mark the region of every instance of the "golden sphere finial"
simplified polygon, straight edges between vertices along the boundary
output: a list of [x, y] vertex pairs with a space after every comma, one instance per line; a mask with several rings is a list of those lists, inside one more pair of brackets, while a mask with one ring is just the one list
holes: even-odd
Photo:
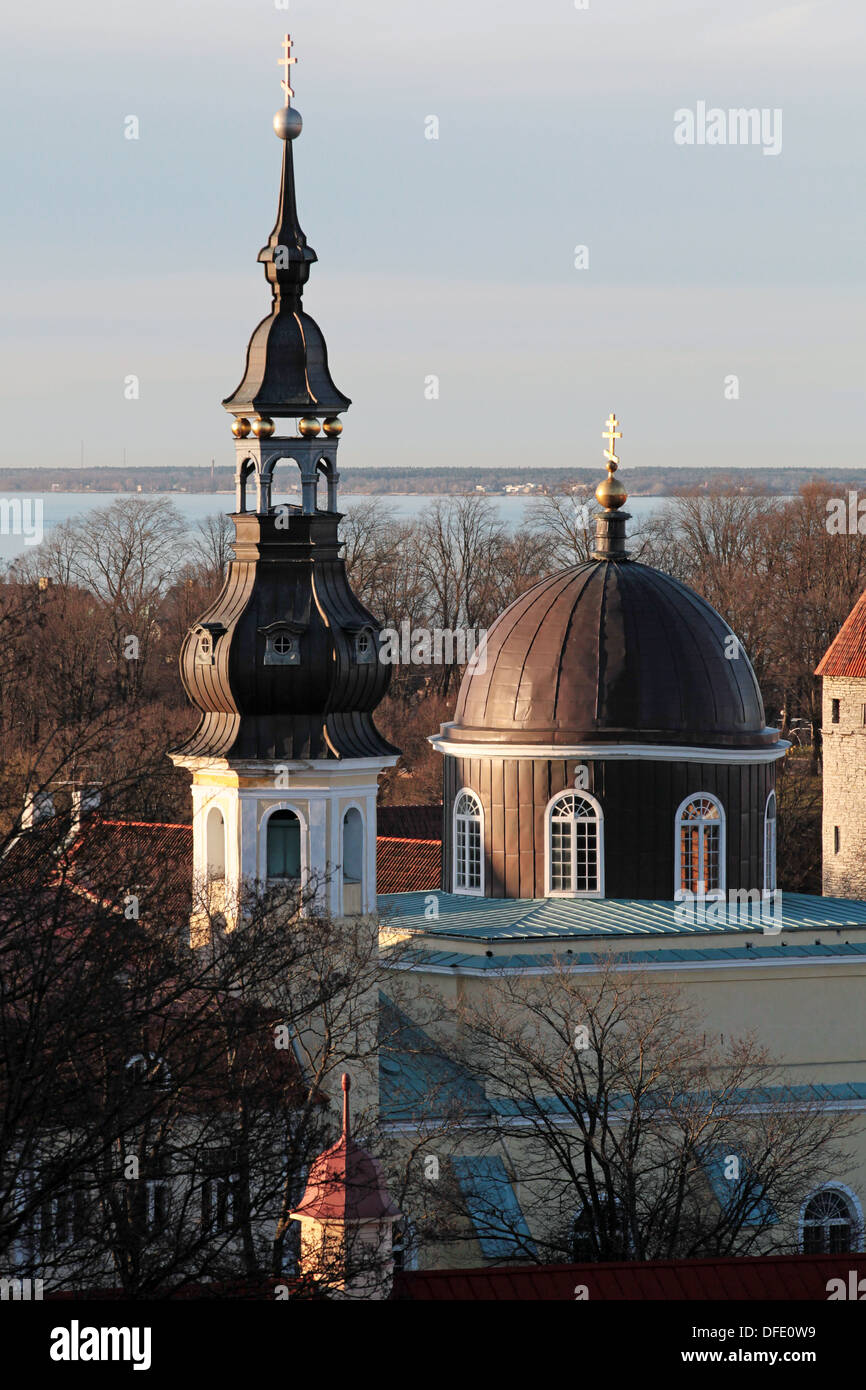
[[251, 424], [248, 418], [241, 416], [234, 418], [231, 428], [232, 432], [235, 438], [240, 439], [246, 438], [250, 433], [251, 429]]
[[319, 420], [314, 417], [302, 417], [298, 422], [298, 431], [302, 438], [314, 438], [320, 433], [321, 427]]
[[264, 416], [258, 416], [252, 423], [252, 431], [256, 438], [261, 439], [268, 439], [274, 434], [275, 428], [274, 422], [270, 417]]
[[323, 422], [323, 431], [326, 437], [331, 438], [337, 438], [341, 435], [343, 428], [342, 422], [339, 418], [334, 416], [325, 418]]

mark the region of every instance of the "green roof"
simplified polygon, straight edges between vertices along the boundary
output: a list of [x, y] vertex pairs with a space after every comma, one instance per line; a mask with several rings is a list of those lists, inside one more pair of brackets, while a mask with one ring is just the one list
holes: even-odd
[[[450, 894], [438, 891], [383, 895], [378, 899], [380, 912], [390, 928], [422, 933], [428, 938], [459, 939], [493, 942], [503, 941], [675, 936], [694, 938], [757, 935], [771, 941], [776, 933], [763, 932], [760, 920], [733, 920], [720, 924], [711, 921], [683, 921], [683, 904], [661, 900], [623, 900], [587, 898], [501, 899]], [[866, 929], [866, 902], [799, 894], [784, 893], [780, 915], [773, 925], [785, 932], [808, 932], [820, 930]], [[431, 899], [435, 899], [439, 917], [429, 917]]]

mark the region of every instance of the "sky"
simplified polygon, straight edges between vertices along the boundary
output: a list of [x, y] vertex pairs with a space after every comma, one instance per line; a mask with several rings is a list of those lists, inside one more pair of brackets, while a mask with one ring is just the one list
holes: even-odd
[[[268, 0], [148, 0], [147, 6], [46, 0], [7, 13], [0, 69], [4, 193], [0, 230], [4, 309], [0, 342], [6, 467], [77, 466], [128, 465], [234, 463], [228, 416], [219, 403], [241, 380], [247, 340], [270, 303], [257, 253], [274, 225], [281, 151], [270, 122], [282, 99], [278, 61], [287, 28], [298, 60], [292, 78], [305, 129], [294, 147], [300, 221], [317, 254], [304, 304], [326, 333], [334, 382], [353, 399], [340, 448], [340, 466], [602, 466], [602, 425], [612, 408], [622, 421], [622, 467], [866, 465], [863, 127], [866, 8], [860, 0], [781, 4], [768, 0], [539, 0], [532, 6], [513, 0]], [[676, 144], [674, 113], [699, 107], [781, 112], [778, 155], [755, 145]], [[139, 378], [139, 399], [124, 398], [127, 377]], [[124, 138], [129, 115], [139, 120], [139, 139]], [[438, 399], [425, 398], [425, 381], [438, 377]]]

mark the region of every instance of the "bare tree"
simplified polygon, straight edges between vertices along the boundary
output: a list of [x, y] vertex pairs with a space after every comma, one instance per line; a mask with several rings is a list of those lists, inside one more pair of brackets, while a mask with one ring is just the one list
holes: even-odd
[[[840, 1145], [852, 1122], [799, 1091], [786, 1090], [787, 1077], [752, 1036], [715, 1046], [678, 989], [655, 985], [606, 957], [588, 974], [560, 957], [539, 977], [502, 971], [483, 992], [460, 995], [455, 1010], [455, 1039], [449, 1051], [467, 1075], [486, 1089], [490, 1111], [472, 1122], [476, 1150], [512, 1155], [528, 1229], [495, 1203], [483, 1218], [492, 1235], [508, 1239], [513, 1252], [538, 1261], [653, 1259], [743, 1254], [796, 1249], [797, 1215], [803, 1194], [842, 1161]], [[458, 1185], [442, 1185], [439, 1194], [449, 1218], [470, 1212]]]

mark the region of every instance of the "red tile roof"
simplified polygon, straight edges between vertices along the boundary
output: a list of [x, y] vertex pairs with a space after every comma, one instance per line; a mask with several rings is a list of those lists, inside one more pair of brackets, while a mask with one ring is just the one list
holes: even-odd
[[815, 675], [826, 676], [866, 677], [866, 591], [864, 591], [816, 669]]
[[377, 891], [382, 894], [435, 890], [439, 888], [441, 875], [441, 841], [437, 839], [416, 839], [379, 836], [377, 842]]
[[[114, 873], [122, 867], [125, 874], [145, 877], [158, 868], [164, 907], [166, 892], [181, 911], [189, 911], [192, 869], [192, 829], [190, 825], [119, 821], [95, 819], [89, 822], [70, 854], [78, 884], [83, 888], [91, 877], [95, 883], [102, 877], [99, 872], [87, 873], [87, 858], [93, 856], [95, 869], [111, 864]], [[437, 838], [420, 838], [410, 834], [406, 836], [379, 836], [377, 843], [377, 886], [380, 894], [435, 890], [440, 886], [441, 864], [441, 840]], [[422, 811], [435, 810], [438, 814], [441, 808], [409, 807], [392, 810]]]
[[415, 1300], [466, 1301], [574, 1301], [576, 1286], [586, 1285], [590, 1302], [617, 1300], [827, 1300], [827, 1282], [839, 1278], [849, 1287], [849, 1273], [854, 1270], [859, 1281], [866, 1273], [866, 1253], [816, 1256], [799, 1255], [529, 1267], [403, 1272], [396, 1276], [392, 1298]]

